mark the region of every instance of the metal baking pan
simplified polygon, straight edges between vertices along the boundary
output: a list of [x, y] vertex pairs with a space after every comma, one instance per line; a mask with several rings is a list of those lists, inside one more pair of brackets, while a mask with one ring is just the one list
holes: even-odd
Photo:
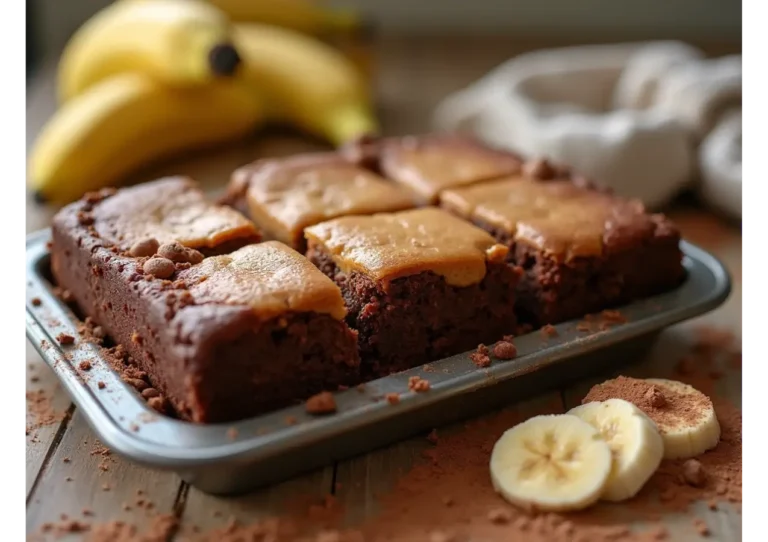
[[[159, 415], [147, 407], [144, 400], [112, 370], [95, 345], [80, 340], [64, 352], [54, 339], [61, 332], [77, 336], [78, 318], [52, 293], [47, 245], [49, 230], [30, 235], [27, 240], [27, 337], [59, 378], [102, 442], [120, 455], [149, 467], [174, 470], [185, 480], [205, 492], [216, 494], [238, 493], [397, 441], [425, 430], [471, 416], [615, 365], [630, 353], [638, 356], [650, 347], [656, 334], [666, 326], [703, 314], [721, 304], [731, 292], [728, 272], [715, 257], [687, 242], [682, 242], [688, 279], [675, 290], [619, 308], [627, 322], [585, 334], [576, 320], [555, 326], [559, 334], [548, 338], [538, 331], [515, 338], [519, 356], [508, 362], [495, 361], [488, 369], [478, 369], [465, 353], [365, 384], [363, 391], [352, 389], [337, 393], [338, 413], [323, 417], [311, 417], [299, 405], [231, 424], [198, 425]], [[408, 390], [408, 378], [414, 375], [430, 380], [431, 390], [417, 394]], [[382, 398], [388, 392], [401, 393], [401, 401], [394, 406]], [[77, 369], [79, 362], [88, 358], [93, 368], [86, 372]], [[33, 306], [32, 298], [38, 298], [43, 303]]]

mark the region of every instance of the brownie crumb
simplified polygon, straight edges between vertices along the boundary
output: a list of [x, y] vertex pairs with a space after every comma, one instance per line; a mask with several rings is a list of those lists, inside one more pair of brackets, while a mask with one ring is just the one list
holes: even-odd
[[490, 351], [489, 347], [484, 344], [480, 343], [482, 344], [479, 344], [476, 350], [476, 353], [483, 355], [489, 355]]
[[38, 306], [42, 305], [42, 300], [38, 297], [33, 297], [31, 300], [31, 302], [33, 306]]
[[675, 367], [676, 372], [681, 375], [687, 376], [688, 375], [693, 374], [696, 368], [696, 361], [690, 356], [683, 356], [678, 362]]
[[701, 463], [695, 459], [689, 459], [684, 462], [682, 468], [685, 482], [694, 487], [702, 487], [706, 481], [706, 476]]
[[430, 382], [418, 376], [411, 376], [408, 382], [408, 386], [411, 391], [418, 392], [427, 392], [430, 388]]
[[546, 337], [553, 337], [558, 335], [557, 329], [553, 326], [551, 324], [547, 324], [542, 327], [540, 331], [543, 336]]
[[65, 457], [61, 460], [65, 463], [69, 463], [71, 461], [69, 457]]
[[296, 425], [298, 422], [297, 418], [293, 416], [287, 416], [285, 419], [285, 423], [288, 425]]
[[145, 239], [136, 242], [129, 248], [129, 255], [135, 257], [150, 257], [156, 254], [160, 245], [156, 239], [152, 238]]
[[160, 413], [165, 413], [167, 409], [166, 408], [166, 403], [164, 399], [160, 396], [156, 396], [149, 399], [148, 398], [147, 405], [154, 410]]
[[56, 340], [62, 345], [69, 345], [74, 343], [75, 341], [75, 337], [69, 334], [61, 332], [58, 336], [57, 334]]
[[529, 177], [540, 180], [549, 180], [555, 177], [556, 173], [556, 170], [548, 160], [544, 158], [539, 158], [525, 162], [522, 168], [523, 174]]
[[708, 537], [711, 533], [709, 528], [705, 521], [699, 518], [693, 519], [693, 527], [700, 535], [704, 537]]
[[154, 397], [159, 397], [160, 393], [157, 389], [150, 387], [145, 389], [141, 392], [142, 397], [146, 399], [150, 399]]
[[106, 388], [106, 384], [102, 381], [98, 381], [97, 385], [98, 389], [102, 389]]
[[172, 277], [176, 271], [176, 268], [173, 262], [169, 259], [162, 257], [153, 257], [145, 262], [142, 268], [146, 274], [152, 275], [160, 279], [168, 279]]
[[426, 437], [427, 441], [433, 444], [437, 444], [438, 442], [438, 434], [436, 429], [432, 429], [432, 431]]
[[494, 346], [493, 353], [496, 358], [503, 360], [510, 360], [516, 357], [517, 353], [517, 350], [514, 344], [510, 342], [503, 341], [498, 343]]
[[512, 518], [511, 514], [508, 510], [501, 508], [496, 508], [489, 511], [488, 515], [488, 519], [493, 523], [498, 524], [506, 524], [510, 522]]
[[655, 408], [663, 408], [667, 403], [666, 399], [663, 394], [661, 390], [656, 386], [652, 385], [647, 391], [644, 396], [644, 400], [645, 399], [649, 405]]
[[78, 365], [80, 369], [84, 371], [88, 371], [91, 370], [92, 366], [90, 360], [83, 360]]
[[311, 414], [328, 414], [336, 412], [337, 408], [335, 400], [331, 392], [322, 392], [311, 397], [307, 400], [305, 405], [306, 411]]
[[386, 393], [385, 397], [388, 403], [392, 405], [398, 404], [400, 401], [400, 397], [399, 393]]
[[491, 360], [489, 356], [485, 354], [479, 352], [475, 352], [470, 355], [470, 359], [477, 367], [482, 368], [488, 368], [491, 364]]
[[627, 321], [626, 317], [617, 310], [602, 310], [601, 315], [602, 319], [606, 322], [613, 323], [617, 324], [626, 323]]

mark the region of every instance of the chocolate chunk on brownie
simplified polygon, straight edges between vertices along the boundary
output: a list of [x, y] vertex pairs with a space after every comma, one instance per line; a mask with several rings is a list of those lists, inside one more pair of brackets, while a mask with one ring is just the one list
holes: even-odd
[[105, 242], [123, 251], [134, 250], [133, 254], [150, 256], [156, 252], [160, 245], [175, 242], [189, 248], [196, 249], [206, 254], [227, 252], [260, 240], [260, 235], [254, 224], [237, 211], [225, 206], [212, 205], [193, 180], [182, 177], [172, 177], [123, 189], [97, 203], [79, 202], [73, 209], [92, 220], [93, 232]]
[[229, 187], [226, 202], [241, 210], [251, 217], [267, 236], [290, 245], [303, 253], [307, 249], [304, 237], [304, 228], [332, 218], [351, 215], [360, 215], [404, 210], [415, 206], [413, 194], [399, 186], [380, 177], [376, 174], [351, 163], [335, 153], [317, 153], [281, 159], [262, 160], [243, 167], [235, 172]]
[[519, 172], [522, 164], [521, 158], [511, 153], [487, 147], [469, 138], [455, 135], [430, 135], [358, 141], [342, 148], [342, 153], [348, 158], [380, 172], [384, 176], [406, 186], [420, 196], [421, 200], [429, 204], [437, 204], [440, 191], [448, 188], [466, 185]]
[[543, 180], [522, 174], [503, 179], [445, 191], [441, 195], [441, 206], [486, 229], [509, 248], [508, 260], [525, 271], [517, 290], [518, 316], [524, 321], [539, 325], [564, 321], [675, 287], [684, 279], [679, 231], [664, 215], [646, 213], [640, 202], [622, 199], [577, 183], [566, 177]]
[[[156, 202], [156, 213], [144, 217], [155, 222], [151, 229], [127, 216], [120, 216], [118, 205], [112, 205], [107, 226], [99, 224], [99, 208], [112, 198], [95, 204], [82, 201], [66, 207], [53, 219], [52, 271], [59, 284], [68, 289], [83, 312], [93, 318], [125, 350], [180, 417], [197, 422], [221, 422], [243, 418], [298, 401], [320, 391], [358, 379], [359, 366], [355, 334], [344, 322], [346, 312], [339, 288], [299, 253], [280, 243], [247, 244], [230, 253], [175, 263], [175, 274], [166, 281], [144, 270], [146, 262], [161, 258], [164, 245], [184, 249], [187, 242], [212, 254], [254, 237], [255, 227], [236, 212], [191, 197], [186, 189], [177, 192], [195, 211], [187, 213], [170, 201], [160, 199], [169, 193], [168, 180], [122, 191], [111, 197], [125, 201], [125, 213], [140, 212], [130, 201], [130, 194], [138, 190], [146, 206]], [[144, 236], [160, 237], [156, 255], [135, 256], [119, 249], [98, 232], [100, 227], [117, 243], [128, 248]], [[77, 216], [84, 211], [95, 218], [93, 223], [85, 226]]]
[[374, 375], [386, 374], [472, 349], [479, 343], [492, 342], [515, 330], [514, 293], [519, 272], [505, 263], [507, 249], [486, 232], [435, 207], [394, 213], [340, 218], [307, 228], [308, 257], [340, 286], [348, 311], [347, 322], [359, 332], [359, 345], [364, 371]]

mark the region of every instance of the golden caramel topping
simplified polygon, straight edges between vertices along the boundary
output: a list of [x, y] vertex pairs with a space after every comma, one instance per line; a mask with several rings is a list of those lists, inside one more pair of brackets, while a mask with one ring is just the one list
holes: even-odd
[[568, 259], [580, 256], [602, 255], [605, 236], [616, 227], [641, 229], [649, 220], [641, 205], [636, 202], [620, 200], [609, 195], [582, 188], [567, 180], [558, 180], [543, 182], [517, 176], [462, 188], [445, 191], [441, 196], [441, 205], [461, 215], [500, 230], [509, 235], [516, 241], [523, 241], [557, 256]]
[[127, 249], [135, 243], [148, 239], [154, 239], [162, 244], [176, 241], [189, 248], [214, 248], [225, 242], [237, 239], [251, 238], [258, 241], [258, 233], [253, 223], [231, 208], [213, 204], [206, 200], [202, 192], [191, 179], [175, 177], [122, 189], [93, 208], [94, 226], [101, 237]]
[[406, 137], [385, 145], [381, 160], [381, 167], [384, 175], [407, 186], [419, 194], [429, 203], [436, 203], [440, 192], [445, 189], [469, 184], [519, 172], [521, 167], [521, 161], [512, 154], [484, 147], [470, 140], [446, 136], [433, 136], [424, 138]]
[[339, 320], [345, 318], [346, 310], [339, 288], [302, 255], [280, 242], [270, 241], [264, 243], [246, 246], [230, 254], [206, 258], [203, 262], [179, 274], [179, 278], [184, 280], [198, 303], [213, 302], [234, 305], [249, 306], [264, 320], [289, 312], [312, 312], [328, 314]]
[[444, 277], [447, 283], [456, 286], [466, 286], [480, 282], [485, 275], [487, 261], [499, 262], [504, 260], [508, 249], [496, 243], [493, 237], [484, 231], [439, 209], [425, 208], [397, 213], [339, 218], [310, 227], [305, 230], [307, 239], [322, 246], [333, 258], [336, 264], [345, 272], [356, 271], [367, 275], [375, 280], [390, 280], [427, 271], [433, 272]]
[[305, 227], [333, 218], [350, 215], [403, 210], [414, 206], [413, 197], [408, 191], [372, 173], [338, 158], [334, 160], [323, 160], [298, 162], [289, 160], [272, 162], [256, 170], [250, 175], [246, 194], [249, 212], [253, 218], [269, 232], [271, 236], [294, 246], [299, 246], [303, 240], [303, 231]]

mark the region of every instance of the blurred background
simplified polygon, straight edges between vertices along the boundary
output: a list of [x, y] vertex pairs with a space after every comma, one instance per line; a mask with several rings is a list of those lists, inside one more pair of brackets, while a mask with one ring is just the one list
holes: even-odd
[[[694, 194], [709, 209], [739, 222], [741, 215], [741, 5], [737, 0], [330, 0], [188, 0], [213, 12], [175, 8], [179, 19], [155, 26], [151, 16], [122, 6], [141, 3], [160, 6], [172, 0], [27, 0], [28, 142], [30, 153], [30, 185], [38, 200], [61, 205], [100, 185], [144, 181], [169, 172], [192, 174], [213, 191], [222, 190], [232, 169], [260, 157], [341, 145], [346, 139], [373, 132], [392, 136], [436, 131], [465, 132], [493, 146], [564, 163], [622, 195], [639, 198], [650, 208], [663, 208], [682, 194]], [[238, 121], [254, 111], [234, 111], [228, 98], [219, 105], [213, 96], [200, 102], [230, 121], [205, 118], [206, 110], [180, 99], [163, 106], [159, 92], [211, 87], [218, 78], [247, 86], [260, 110], [246, 128], [254, 137], [245, 140]], [[232, 42], [242, 61], [235, 71], [226, 65], [235, 53], [218, 50], [218, 65], [211, 64], [214, 52], [173, 43], [201, 43], [190, 20]], [[201, 133], [194, 141], [154, 140], [155, 148], [140, 148], [127, 161], [123, 150], [134, 141], [152, 141], [149, 135], [191, 121]], [[144, 115], [148, 121], [134, 134], [111, 121], [121, 115]], [[158, 84], [157, 93], [118, 82], [130, 71]], [[111, 91], [123, 96], [130, 113], [107, 97]], [[122, 170], [106, 174], [118, 155], [124, 163]], [[218, 20], [230, 22], [234, 33], [228, 36]]]
[[[581, 42], [639, 39], [683, 39], [731, 50], [740, 49], [741, 37], [741, 2], [734, 0], [578, 0], [471, 0], [328, 0], [323, 5], [358, 9], [385, 34], [407, 34], [417, 36], [427, 34], [459, 34], [480, 36], [490, 34], [500, 34], [509, 38]], [[28, 49], [33, 52], [32, 58], [38, 60], [43, 55], [58, 52], [78, 26], [99, 9], [109, 4], [110, 0], [27, 0]]]

